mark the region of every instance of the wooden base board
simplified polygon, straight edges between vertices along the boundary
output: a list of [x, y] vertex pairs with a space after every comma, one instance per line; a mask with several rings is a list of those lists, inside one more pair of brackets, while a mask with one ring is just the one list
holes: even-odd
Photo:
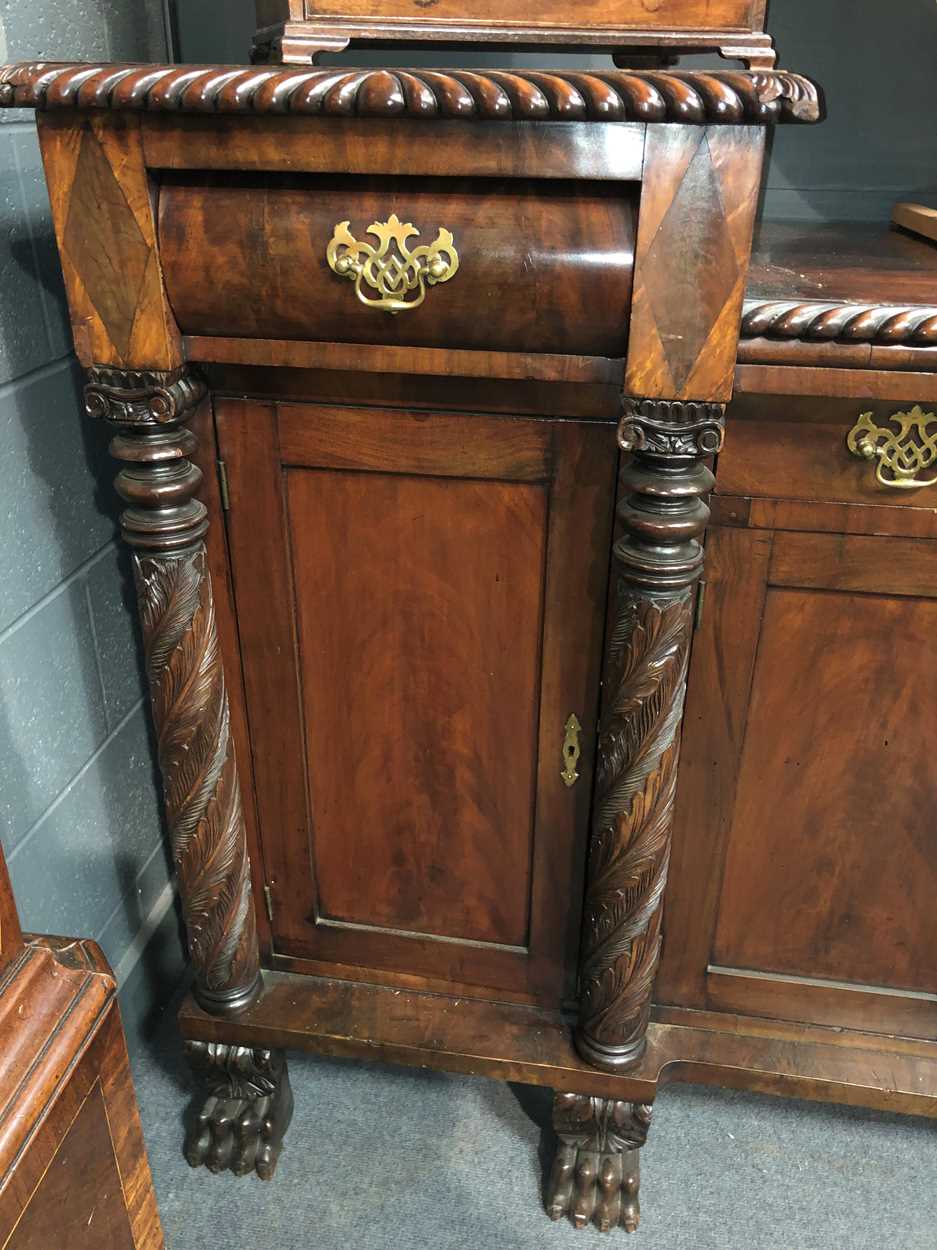
[[209, 1016], [188, 996], [179, 1011], [180, 1028], [185, 1038], [269, 1048], [300, 1049], [327, 1055], [376, 1060], [545, 1086], [558, 1090], [640, 1102], [653, 1102], [658, 1084], [674, 1080], [726, 1086], [763, 1093], [937, 1117], [937, 1043], [707, 1012], [658, 1007], [648, 1033], [648, 1048], [639, 1065], [625, 1076], [597, 1072], [578, 1057], [572, 1045], [570, 1022], [559, 1014], [534, 1008], [268, 971], [263, 997], [236, 1020]]

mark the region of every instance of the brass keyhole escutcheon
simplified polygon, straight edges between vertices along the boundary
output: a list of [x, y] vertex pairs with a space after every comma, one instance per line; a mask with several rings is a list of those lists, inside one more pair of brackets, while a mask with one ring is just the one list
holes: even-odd
[[373, 222], [365, 232], [377, 239], [377, 246], [359, 240], [351, 233], [349, 220], [337, 223], [326, 251], [327, 262], [334, 273], [353, 282], [358, 299], [365, 305], [393, 314], [418, 308], [424, 301], [427, 287], [450, 281], [459, 268], [459, 258], [451, 232], [441, 226], [433, 243], [411, 248], [408, 241], [421, 233], [412, 223], [402, 223], [393, 213], [386, 222]]
[[571, 714], [568, 718], [564, 727], [565, 733], [562, 751], [564, 767], [560, 774], [567, 788], [573, 786], [580, 776], [577, 767], [581, 754], [580, 739], [581, 725], [575, 714]]

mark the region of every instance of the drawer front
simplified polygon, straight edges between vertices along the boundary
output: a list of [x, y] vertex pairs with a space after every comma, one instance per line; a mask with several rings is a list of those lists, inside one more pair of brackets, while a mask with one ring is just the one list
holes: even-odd
[[[727, 437], [718, 463], [716, 515], [725, 524], [745, 523], [762, 528], [838, 530], [847, 533], [891, 533], [922, 537], [937, 536], [937, 462], [937, 416], [923, 406], [893, 402], [778, 396], [756, 396], [739, 398], [730, 406]], [[919, 464], [915, 481], [905, 477], [904, 465]]]
[[625, 353], [631, 296], [637, 189], [636, 185], [443, 179], [291, 178], [198, 177], [168, 180], [161, 187], [159, 217], [161, 257], [169, 299], [182, 331], [189, 334], [621, 357]]

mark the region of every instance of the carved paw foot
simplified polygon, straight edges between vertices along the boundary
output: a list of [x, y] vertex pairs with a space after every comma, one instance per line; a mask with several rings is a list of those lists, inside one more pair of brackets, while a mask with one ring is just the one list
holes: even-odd
[[568, 1094], [557, 1094], [554, 1103], [554, 1125], [559, 1142], [546, 1196], [546, 1212], [556, 1221], [567, 1215], [576, 1228], [585, 1228], [591, 1223], [604, 1233], [621, 1226], [628, 1232], [636, 1231], [639, 1223], [639, 1149], [646, 1139], [651, 1113], [651, 1106]]
[[185, 1049], [188, 1062], [207, 1087], [208, 1095], [198, 1111], [186, 1137], [184, 1156], [192, 1167], [203, 1165], [215, 1173], [229, 1169], [236, 1175], [245, 1175], [255, 1170], [260, 1179], [269, 1180], [273, 1176], [293, 1110], [293, 1097], [283, 1052], [187, 1041]]

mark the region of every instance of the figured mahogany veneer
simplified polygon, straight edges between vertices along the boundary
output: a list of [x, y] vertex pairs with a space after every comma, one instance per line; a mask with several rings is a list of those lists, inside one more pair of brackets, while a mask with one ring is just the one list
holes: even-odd
[[[636, 188], [614, 184], [436, 179], [252, 178], [216, 176], [207, 181], [172, 177], [161, 184], [158, 239], [167, 294], [181, 330], [190, 335], [358, 342], [388, 345], [619, 357], [625, 355], [635, 240]], [[411, 246], [431, 241], [441, 225], [452, 233], [461, 261], [453, 280], [429, 289], [421, 306], [392, 316], [362, 304], [351, 284], [338, 282], [325, 261], [326, 246], [338, 221], [350, 220], [352, 234], [363, 240], [372, 221], [386, 221], [392, 212], [421, 231]]]
[[[731, 392], [767, 124], [817, 120], [822, 107], [814, 85], [788, 72], [316, 70], [29, 64], [0, 70], [0, 105], [35, 106], [89, 415], [110, 426], [143, 626], [167, 810], [193, 969], [193, 1000], [182, 1011], [188, 1058], [207, 1090], [184, 1147], [190, 1164], [272, 1177], [293, 1109], [284, 1044], [555, 1083], [559, 1151], [546, 1191], [548, 1214], [605, 1229], [637, 1226], [639, 1157], [659, 1076], [672, 1067], [753, 1087], [888, 1102], [867, 1054], [780, 1027], [768, 1040], [701, 1012], [689, 1026], [654, 1018], [684, 707], [713, 478]], [[451, 230], [460, 268], [413, 310], [366, 309], [325, 251], [339, 222], [360, 236], [395, 213], [426, 241]], [[704, 18], [718, 47], [765, 51], [760, 5], [687, 2], [661, 46], [699, 46]], [[927, 1099], [932, 1056], [924, 1042], [903, 1054], [895, 1106]], [[668, 3], [648, 25], [627, 35], [638, 44], [676, 10]], [[602, 3], [591, 16], [616, 22], [626, 9]]]

